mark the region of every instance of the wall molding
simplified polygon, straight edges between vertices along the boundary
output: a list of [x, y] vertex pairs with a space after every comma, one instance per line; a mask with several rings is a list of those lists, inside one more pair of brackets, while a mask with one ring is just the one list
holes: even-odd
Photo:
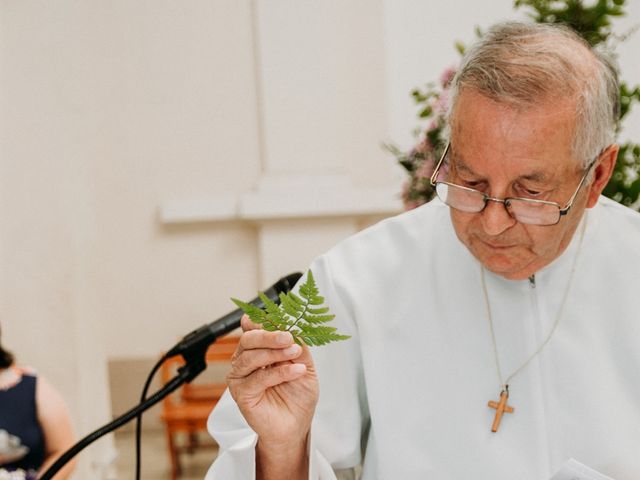
[[340, 175], [322, 175], [318, 176], [302, 175], [280, 177], [266, 177], [262, 179], [257, 189], [243, 193], [226, 195], [217, 195], [168, 199], [160, 204], [159, 211], [160, 221], [164, 224], [240, 221], [257, 222], [288, 219], [307, 218], [355, 217], [375, 215], [391, 215], [400, 213], [403, 209], [398, 186], [370, 187], [357, 187], [352, 185], [347, 177]]

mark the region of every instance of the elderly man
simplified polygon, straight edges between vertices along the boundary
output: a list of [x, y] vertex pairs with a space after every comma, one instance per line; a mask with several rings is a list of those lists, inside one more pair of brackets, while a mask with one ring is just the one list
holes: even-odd
[[550, 26], [507, 23], [493, 28], [467, 53], [454, 81], [450, 119], [450, 143], [432, 178], [439, 198], [427, 205], [381, 223], [346, 240], [314, 262], [311, 269], [336, 318], [337, 327], [353, 339], [310, 351], [293, 344], [290, 334], [263, 331], [243, 318], [244, 331], [228, 381], [230, 394], [211, 415], [210, 430], [222, 448], [206, 479], [329, 479], [343, 477], [360, 464], [362, 479], [499, 479], [540, 480], [563, 477], [577, 462], [616, 480], [640, 479], [640, 318], [635, 294], [640, 278], [640, 215], [600, 196], [612, 172], [619, 148], [613, 143], [618, 110], [618, 84], [612, 66], [569, 30]]

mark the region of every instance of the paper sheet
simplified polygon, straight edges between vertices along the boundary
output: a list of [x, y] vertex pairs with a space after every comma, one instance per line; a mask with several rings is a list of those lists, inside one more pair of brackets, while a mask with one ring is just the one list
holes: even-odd
[[615, 480], [610, 477], [606, 476], [579, 462], [574, 459], [569, 459], [551, 479], [552, 480]]

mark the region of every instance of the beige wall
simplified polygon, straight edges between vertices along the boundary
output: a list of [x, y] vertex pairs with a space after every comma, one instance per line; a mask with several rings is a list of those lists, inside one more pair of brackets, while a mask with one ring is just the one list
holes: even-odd
[[[4, 342], [16, 351], [21, 362], [33, 365], [56, 384], [70, 404], [77, 430], [84, 435], [107, 421], [112, 416], [107, 362], [147, 362], [195, 327], [231, 310], [230, 296], [252, 296], [274, 272], [289, 273], [289, 268], [303, 269], [313, 256], [377, 216], [371, 209], [350, 219], [317, 219], [298, 228], [316, 230], [323, 241], [312, 243], [295, 257], [273, 247], [282, 236], [280, 219], [218, 222], [162, 222], [159, 211], [171, 199], [228, 198], [257, 189], [267, 176], [326, 174], [346, 189], [351, 185], [393, 185], [393, 165], [378, 146], [386, 124], [382, 46], [379, 2], [327, 2], [328, 10], [312, 2], [188, 1], [22, 1], [0, 2], [2, 203], [0, 220], [2, 256], [1, 315]], [[108, 477], [101, 469], [110, 462], [112, 444], [107, 440], [81, 455], [79, 478]], [[143, 383], [122, 379], [127, 398], [136, 398]], [[363, 8], [374, 9], [367, 22], [357, 22]], [[356, 23], [358, 44], [349, 44]], [[360, 54], [364, 44], [373, 46], [369, 55]], [[292, 23], [291, 11], [301, 20]], [[265, 268], [261, 256], [272, 262]]]
[[[255, 233], [241, 224], [164, 228], [157, 220], [157, 207], [164, 197], [194, 192], [233, 191], [256, 181], [259, 168], [250, 2], [134, 2], [128, 1], [1, 2], [1, 6], [2, 184], [2, 316], [4, 339], [24, 362], [35, 366], [58, 386], [70, 404], [78, 432], [86, 434], [111, 418], [106, 359], [121, 356], [154, 356], [190, 328], [227, 309], [229, 293], [256, 289]], [[99, 478], [101, 464], [111, 460], [108, 440], [83, 456], [79, 478]]]
[[[455, 39], [471, 40], [473, 26], [513, 16], [510, 1], [433, 3], [414, 0], [322, 0], [88, 0], [0, 0], [0, 257], [0, 316], [4, 342], [15, 350], [21, 361], [35, 366], [58, 386], [70, 404], [78, 432], [85, 434], [110, 419], [113, 394], [117, 411], [134, 402], [145, 372], [125, 365], [144, 365], [194, 327], [209, 322], [231, 309], [230, 296], [250, 297], [282, 274], [305, 268], [312, 257], [367, 224], [397, 211], [401, 174], [379, 144], [392, 139], [409, 146], [416, 112], [407, 93], [414, 87], [437, 78], [442, 69], [458, 59], [451, 45]], [[108, 439], [82, 455], [79, 478], [109, 478], [105, 472], [114, 451]], [[640, 46], [639, 34], [620, 48], [625, 78], [640, 84], [640, 64], [633, 55]], [[638, 1], [632, 4], [633, 15], [621, 22], [628, 27], [640, 16]], [[637, 140], [640, 115], [637, 111], [632, 123]], [[117, 366], [108, 377], [107, 363]]]

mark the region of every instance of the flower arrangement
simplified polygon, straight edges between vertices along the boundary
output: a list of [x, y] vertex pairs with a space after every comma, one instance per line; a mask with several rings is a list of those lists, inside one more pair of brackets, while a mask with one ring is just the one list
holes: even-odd
[[[435, 193], [429, 181], [434, 168], [446, 145], [444, 133], [450, 84], [455, 74], [455, 68], [450, 67], [443, 72], [438, 83], [428, 83], [424, 90], [416, 89], [410, 93], [419, 108], [418, 117], [428, 122], [426, 128], [418, 131], [420, 136], [417, 145], [407, 153], [392, 145], [385, 146], [396, 158], [408, 175], [402, 190], [402, 199], [406, 209], [412, 209], [431, 200]], [[529, 16], [539, 23], [561, 23], [571, 26], [593, 46], [603, 43], [612, 51], [615, 42], [624, 41], [633, 31], [621, 36], [614, 35], [611, 29], [611, 18], [625, 15], [623, 8], [626, 0], [599, 0], [591, 6], [585, 6], [583, 0], [515, 0], [514, 8], [524, 7], [530, 9]], [[640, 211], [640, 144], [629, 142], [621, 144], [616, 166], [611, 179], [602, 194], [634, 209]], [[629, 113], [633, 103], [640, 102], [640, 86], [632, 87], [621, 81], [620, 89], [621, 105], [619, 129], [623, 118]], [[457, 42], [456, 48], [463, 55], [465, 46]], [[476, 35], [481, 36], [482, 32], [476, 28]]]
[[446, 127], [446, 118], [449, 96], [449, 88], [456, 72], [455, 67], [450, 67], [443, 72], [437, 85], [433, 83], [428, 83], [425, 91], [415, 89], [411, 94], [417, 104], [421, 105], [420, 118], [431, 119], [418, 144], [407, 154], [391, 144], [386, 147], [396, 156], [398, 161], [410, 176], [403, 186], [402, 199], [406, 209], [412, 209], [432, 199], [435, 193], [430, 183], [430, 178], [445, 146], [444, 131]]

